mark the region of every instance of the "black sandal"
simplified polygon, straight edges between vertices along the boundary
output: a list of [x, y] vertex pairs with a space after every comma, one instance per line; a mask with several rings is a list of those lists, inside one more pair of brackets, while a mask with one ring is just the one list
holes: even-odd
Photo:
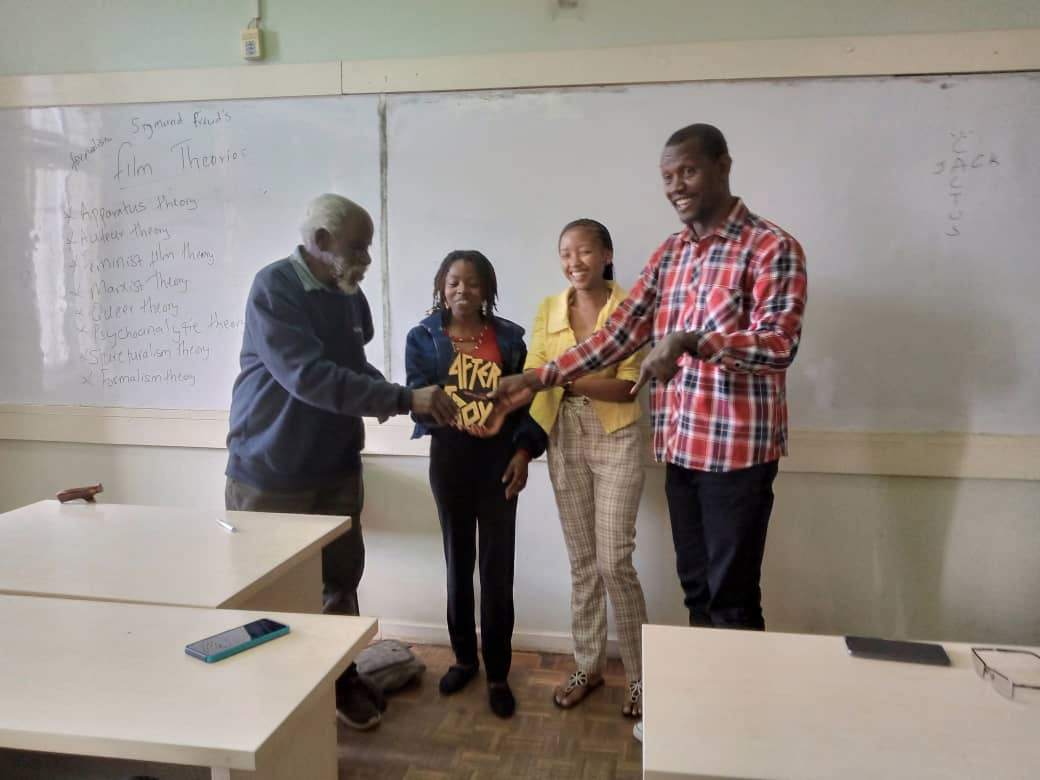
[[451, 666], [447, 672], [443, 675], [439, 682], [439, 690], [442, 695], [450, 695], [460, 691], [476, 676], [478, 669], [477, 665], [460, 665], [456, 664]]
[[489, 705], [494, 714], [501, 718], [509, 718], [514, 714], [516, 704], [515, 699], [507, 682], [490, 682], [488, 685]]

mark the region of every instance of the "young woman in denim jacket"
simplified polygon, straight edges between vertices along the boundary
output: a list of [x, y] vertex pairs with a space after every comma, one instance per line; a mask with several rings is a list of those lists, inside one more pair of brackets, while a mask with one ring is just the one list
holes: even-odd
[[479, 251], [459, 250], [448, 253], [434, 279], [433, 312], [408, 333], [406, 349], [407, 384], [413, 388], [441, 384], [459, 407], [458, 427], [438, 427], [418, 418], [413, 438], [431, 434], [429, 479], [440, 519], [447, 571], [447, 621], [456, 662], [440, 680], [440, 692], [446, 696], [461, 690], [477, 674], [478, 662], [472, 577], [475, 562], [479, 560], [481, 591], [481, 646], [487, 678], [490, 708], [499, 717], [511, 717], [516, 705], [507, 681], [511, 660], [511, 639], [514, 621], [513, 584], [517, 496], [526, 484], [529, 460], [545, 450], [545, 435], [523, 408], [511, 414], [497, 434], [482, 438], [464, 430], [484, 425], [493, 407], [482, 396], [497, 386], [499, 376], [522, 372], [527, 353], [521, 326], [494, 315], [498, 285], [491, 262]]

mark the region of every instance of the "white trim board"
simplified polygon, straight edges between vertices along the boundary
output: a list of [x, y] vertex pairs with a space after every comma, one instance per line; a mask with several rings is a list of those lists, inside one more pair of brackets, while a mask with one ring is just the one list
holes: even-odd
[[343, 93], [423, 92], [538, 87], [553, 87], [717, 80], [851, 76], [910, 75], [1040, 70], [1040, 30], [753, 40], [646, 46], [343, 62]]
[[[1023, 480], [1040, 481], [1040, 435], [1006, 435], [959, 433], [900, 433], [792, 431], [790, 437], [791, 455], [780, 462], [784, 472]], [[0, 439], [118, 445], [224, 449], [228, 427], [227, 411], [206, 411], [0, 404]], [[396, 417], [382, 425], [366, 419], [366, 456], [428, 456], [428, 439], [411, 440], [412, 425], [407, 417]]]
[[973, 73], [1040, 70], [1040, 29], [754, 40], [589, 49], [338, 61], [309, 64], [274, 64], [256, 63], [222, 67], [0, 77], [0, 108], [133, 103], [350, 94], [579, 86], [708, 80]]
[[250, 65], [209, 68], [176, 69], [0, 77], [0, 108], [23, 107], [144, 103], [227, 99], [341, 95], [341, 70], [339, 61], [313, 64]]

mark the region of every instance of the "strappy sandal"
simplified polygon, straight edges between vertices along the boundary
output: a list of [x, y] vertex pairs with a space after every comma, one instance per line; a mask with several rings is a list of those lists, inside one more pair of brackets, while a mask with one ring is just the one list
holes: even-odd
[[642, 696], [642, 682], [640, 680], [628, 683], [628, 692], [622, 710], [622, 714], [627, 717], [642, 718], [642, 712], [641, 702]]
[[601, 675], [593, 677], [583, 670], [577, 670], [569, 678], [565, 686], [557, 687], [554, 692], [553, 701], [556, 706], [565, 709], [571, 708], [581, 702], [594, 690], [602, 685], [604, 681]]

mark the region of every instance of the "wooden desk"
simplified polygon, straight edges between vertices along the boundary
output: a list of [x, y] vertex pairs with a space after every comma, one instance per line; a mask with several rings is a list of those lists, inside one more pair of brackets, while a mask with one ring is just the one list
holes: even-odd
[[[0, 593], [126, 602], [319, 613], [322, 599], [321, 548], [350, 528], [350, 518], [112, 504], [62, 504], [49, 499], [0, 515]], [[233, 534], [215, 522], [219, 516], [239, 529]]]
[[377, 630], [374, 619], [288, 613], [278, 616], [291, 627], [288, 635], [211, 665], [185, 655], [185, 644], [262, 617], [265, 613], [0, 595], [0, 702], [0, 746], [24, 750], [142, 760], [213, 767], [212, 777], [239, 780], [335, 780], [337, 769], [333, 682]]
[[697, 629], [646, 625], [643, 629], [644, 707], [643, 775], [647, 778], [788, 778], [802, 780], [846, 778], [902, 778], [948, 780], [955, 778], [1035, 778], [1040, 776], [1040, 697], [1008, 701], [974, 673], [968, 644], [943, 643], [953, 667], [933, 667], [849, 657], [841, 637]]

